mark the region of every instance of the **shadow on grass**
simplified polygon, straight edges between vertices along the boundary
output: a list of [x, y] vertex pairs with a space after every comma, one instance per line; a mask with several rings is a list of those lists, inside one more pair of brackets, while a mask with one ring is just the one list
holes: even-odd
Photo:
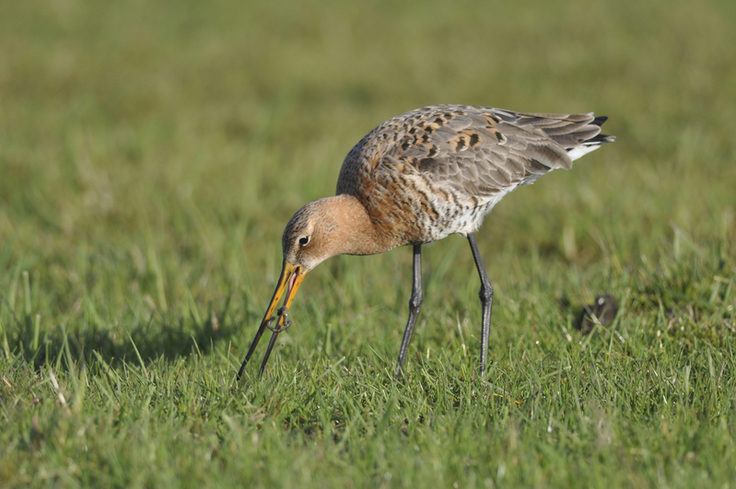
[[38, 368], [50, 363], [57, 363], [64, 356], [65, 342], [69, 344], [69, 352], [75, 360], [90, 359], [92, 352], [96, 352], [107, 364], [115, 366], [125, 363], [148, 364], [159, 358], [172, 359], [200, 354], [205, 355], [221, 345], [228, 343], [235, 334], [257, 321], [256, 317], [245, 310], [231, 310], [230, 304], [239, 301], [229, 298], [222, 313], [212, 313], [206, 319], [198, 321], [190, 317], [175, 313], [155, 314], [145, 323], [141, 322], [130, 327], [119, 325], [106, 329], [92, 327], [82, 328], [78, 331], [69, 331], [61, 327], [39, 333], [35, 332], [32, 319], [23, 317], [13, 319], [11, 327], [6, 327], [7, 348], [22, 355], [28, 365]]

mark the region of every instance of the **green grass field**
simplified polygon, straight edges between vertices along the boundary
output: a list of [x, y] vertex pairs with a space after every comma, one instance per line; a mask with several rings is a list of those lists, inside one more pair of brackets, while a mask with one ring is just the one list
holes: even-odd
[[[732, 0], [487, 2], [480, 1], [254, 2], [28, 0], [0, 2], [0, 486], [5, 487], [736, 487], [736, 29], [736, 4]], [[411, 249], [404, 248], [378, 256], [333, 258], [308, 275], [291, 310], [294, 326], [281, 335], [263, 378], [256, 377], [264, 341], [240, 386], [234, 379], [276, 283], [281, 264], [281, 230], [293, 212], [309, 200], [333, 194], [340, 163], [353, 144], [380, 122], [418, 106], [458, 102], [542, 113], [591, 111], [611, 117], [604, 128], [618, 140], [575, 163], [573, 171], [555, 173], [504, 198], [476, 235], [496, 293], [486, 380], [477, 379], [480, 323], [479, 283], [466, 240], [455, 235], [424, 249], [425, 300], [402, 381], [393, 375], [411, 290]], [[584, 336], [573, 327], [582, 305], [608, 291], [621, 306], [614, 323]]]

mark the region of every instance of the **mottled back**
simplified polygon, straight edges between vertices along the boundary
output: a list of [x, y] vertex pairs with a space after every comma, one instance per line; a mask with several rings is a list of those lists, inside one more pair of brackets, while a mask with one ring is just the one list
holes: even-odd
[[[570, 169], [574, 159], [614, 138], [600, 134], [605, 117], [594, 118], [593, 114], [526, 114], [500, 109], [454, 105], [423, 107], [388, 120], [366, 135], [349, 153], [343, 163], [337, 183], [337, 193], [354, 195], [361, 201], [377, 224], [411, 222], [402, 232], [408, 233], [420, 242], [441, 237], [426, 227], [439, 220], [448, 232], [468, 233], [479, 226], [483, 216], [507, 193], [520, 185], [530, 183], [543, 174], [558, 168]], [[447, 229], [448, 217], [453, 218], [459, 225]]]

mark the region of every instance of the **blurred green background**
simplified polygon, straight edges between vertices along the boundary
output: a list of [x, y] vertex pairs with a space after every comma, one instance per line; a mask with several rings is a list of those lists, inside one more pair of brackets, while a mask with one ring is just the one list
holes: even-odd
[[[682, 308], [683, 296], [716, 297], [718, 311], [733, 311], [736, 192], [736, 3], [730, 0], [515, 1], [275, 1], [256, 2], [28, 0], [0, 2], [0, 314], [9, 384], [19, 384], [58, 359], [64, 337], [72, 343], [71, 357], [91, 359], [90, 351], [117, 369], [138, 354], [144, 365], [157, 359], [172, 363], [190, 357], [195, 341], [203, 353], [217, 351], [227, 359], [223, 379], [234, 374], [273, 290], [281, 265], [280, 236], [287, 219], [306, 201], [333, 194], [342, 158], [363, 135], [388, 118], [427, 104], [472, 104], [535, 112], [589, 112], [610, 116], [603, 130], [618, 140], [577, 162], [573, 171], [555, 173], [504, 198], [476, 235], [497, 294], [490, 356], [498, 359], [507, 345], [534, 340], [552, 346], [567, 333], [574, 313], [556, 302], [581, 305], [610, 290], [642, 321], [631, 327], [651, 340], [666, 310]], [[295, 327], [280, 338], [274, 368], [280, 372], [347, 355], [347, 369], [373, 351], [380, 356], [369, 361], [390, 369], [400, 341], [410, 290], [410, 251], [402, 249], [378, 257], [337, 257], [310, 273], [292, 309]], [[478, 281], [465, 241], [455, 236], [425, 249], [425, 305], [410, 357], [448, 350], [449, 364], [458, 360], [457, 329], [477, 355]], [[719, 321], [700, 325], [697, 334], [717, 345], [729, 344], [728, 312]], [[31, 422], [5, 405], [6, 419], [16, 419], [17, 437]], [[5, 475], [33, 460], [22, 455], [7, 464]], [[694, 268], [677, 268], [684, 256], [695, 256]], [[650, 309], [659, 319], [644, 320]]]
[[[35, 270], [43, 290], [52, 294], [49, 314], [69, 314], [82, 288], [89, 294], [100, 288], [105, 303], [126, 301], [132, 286], [162, 302], [178, 302], [187, 288], [206, 304], [246, 282], [264, 299], [278, 269], [280, 232], [289, 216], [306, 201], [332, 194], [342, 158], [356, 141], [383, 120], [419, 106], [442, 103], [486, 105], [524, 111], [568, 112], [591, 111], [611, 117], [605, 128], [619, 140], [576, 165], [574, 172], [550, 175], [542, 184], [516, 192], [494, 211], [479, 236], [489, 261], [505, 248], [561, 251], [563, 231], [575, 239], [565, 256], [583, 264], [600, 259], [607, 248], [616, 248], [625, 262], [656, 251], [676, 226], [701, 239], [734, 232], [733, 108], [736, 97], [735, 12], [731, 2], [441, 2], [114, 2], [50, 1], [3, 2], [0, 23], [0, 233], [5, 289], [18, 268]], [[99, 267], [129, 275], [115, 284], [88, 283]], [[403, 256], [369, 258], [370, 269], [382, 268]], [[158, 293], [152, 275], [161, 276]]]

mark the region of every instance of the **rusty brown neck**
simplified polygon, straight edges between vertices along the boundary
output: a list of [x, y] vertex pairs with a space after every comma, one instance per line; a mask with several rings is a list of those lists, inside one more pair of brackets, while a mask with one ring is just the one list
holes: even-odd
[[332, 234], [334, 239], [329, 245], [333, 248], [333, 254], [366, 255], [380, 253], [390, 250], [401, 244], [392, 242], [385, 234], [380, 232], [370, 218], [364, 206], [353, 196], [346, 194], [342, 194], [337, 196], [320, 199], [320, 203], [335, 229]]

